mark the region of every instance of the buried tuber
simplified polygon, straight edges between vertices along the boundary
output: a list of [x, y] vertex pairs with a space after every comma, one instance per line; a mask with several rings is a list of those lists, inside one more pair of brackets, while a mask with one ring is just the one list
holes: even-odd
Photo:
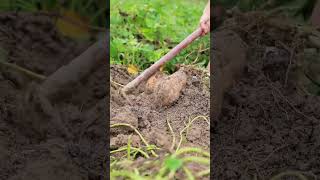
[[180, 69], [180, 70], [168, 76], [160, 72], [158, 72], [154, 75], [148, 79], [147, 84], [146, 82], [145, 92], [153, 95], [155, 102], [155, 104], [162, 106], [168, 106], [175, 102], [179, 97], [183, 88], [184, 88], [187, 82], [187, 76], [183, 69]]

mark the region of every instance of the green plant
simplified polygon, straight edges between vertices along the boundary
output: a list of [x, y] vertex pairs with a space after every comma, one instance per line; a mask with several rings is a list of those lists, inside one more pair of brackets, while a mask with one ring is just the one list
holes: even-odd
[[[192, 147], [186, 147], [180, 148], [182, 142], [184, 138], [184, 135], [195, 121], [199, 120], [203, 120], [209, 123], [208, 118], [204, 116], [197, 116], [197, 117], [190, 119], [184, 129], [180, 131], [180, 139], [174, 152], [168, 153], [163, 157], [156, 154], [156, 151], [162, 149], [153, 145], [149, 145], [140, 132], [135, 128], [129, 124], [115, 124], [111, 125], [111, 128], [124, 126], [133, 129], [139, 136], [145, 146], [136, 148], [131, 146], [131, 139], [129, 136], [127, 146], [121, 147], [115, 150], [111, 151], [110, 178], [112, 179], [116, 179], [120, 177], [127, 179], [140, 180], [147, 180], [151, 179], [162, 180], [166, 180], [174, 178], [178, 173], [182, 173], [188, 180], [193, 180], [200, 177], [204, 177], [210, 175], [210, 154], [200, 148]], [[195, 174], [188, 167], [188, 163], [196, 163], [202, 165], [205, 169]], [[171, 127], [169, 120], [167, 120], [168, 127], [172, 135], [172, 143], [171, 150], [173, 150], [176, 143], [174, 133]], [[141, 164], [137, 165], [134, 160], [139, 156], [145, 157], [145, 161]], [[115, 153], [126, 152], [121, 158], [121, 155], [113, 156]], [[154, 157], [149, 157], [149, 151]]]
[[[110, 60], [112, 64], [133, 64], [139, 67], [139, 69], [145, 69], [160, 58], [198, 27], [199, 19], [205, 6], [206, 1], [179, 0], [175, 1], [163, 0], [111, 0], [111, 9], [110, 13], [111, 17], [110, 28], [111, 39]], [[194, 63], [200, 66], [204, 66], [208, 64], [209, 58], [209, 51], [208, 49], [210, 41], [208, 36], [200, 39], [184, 50], [180, 54], [167, 64], [165, 69], [170, 72], [174, 70], [175, 63], [182, 63], [189, 64]], [[202, 53], [195, 53], [200, 51]], [[191, 52], [196, 52], [191, 54]]]

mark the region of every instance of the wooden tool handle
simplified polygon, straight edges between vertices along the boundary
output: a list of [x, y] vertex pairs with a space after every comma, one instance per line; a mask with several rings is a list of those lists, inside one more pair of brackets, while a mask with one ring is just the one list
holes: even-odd
[[171, 50], [164, 56], [159, 60], [143, 72], [137, 77], [132, 81], [128, 83], [124, 88], [123, 86], [122, 92], [126, 94], [127, 93], [128, 93], [133, 89], [138, 86], [141, 82], [146, 80], [159, 70], [162, 65], [163, 65], [174, 57], [183, 49], [193, 42], [196, 39], [201, 36], [202, 32], [202, 30], [203, 29], [199, 28], [196, 30], [181, 42]]

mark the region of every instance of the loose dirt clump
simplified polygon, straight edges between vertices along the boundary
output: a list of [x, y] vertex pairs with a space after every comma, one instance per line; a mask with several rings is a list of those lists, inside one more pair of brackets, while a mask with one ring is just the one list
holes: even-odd
[[[0, 66], [0, 180], [16, 179], [106, 179], [105, 157], [107, 148], [106, 123], [106, 114], [107, 110], [106, 101], [107, 92], [105, 66], [101, 66], [90, 75], [73, 86], [72, 94], [62, 97], [56, 97], [52, 103], [54, 114], [59, 114], [60, 120], [45, 115], [27, 101], [28, 95], [41, 83], [41, 79], [33, 77], [4, 66]], [[54, 20], [46, 16], [29, 13], [1, 13], [0, 18], [0, 37], [1, 41], [0, 48], [6, 52], [6, 58], [1, 60], [9, 63], [16, 64], [33, 72], [47, 77], [88, 48], [89, 43], [75, 42], [60, 35], [55, 26]], [[70, 138], [63, 135], [62, 131], [68, 131]], [[26, 109], [31, 110], [26, 113]], [[55, 125], [59, 122], [59, 126]]]
[[[169, 121], [176, 137], [180, 137], [179, 133], [186, 125], [189, 120], [199, 116], [209, 116], [210, 100], [209, 88], [207, 85], [208, 78], [205, 72], [191, 67], [181, 67], [179, 71], [171, 75], [157, 74], [150, 78], [148, 82], [142, 85], [136, 93], [131, 94], [124, 98], [119, 93], [121, 86], [130, 82], [133, 78], [127, 73], [126, 69], [120, 66], [112, 66], [111, 69], [111, 120], [111, 124], [122, 123], [127, 123], [135, 127], [145, 138], [150, 143], [169, 152], [172, 141], [172, 136], [167, 121]], [[191, 126], [200, 128], [196, 130], [201, 130], [201, 136], [193, 136], [191, 145], [209, 150], [209, 124], [205, 121], [197, 121]], [[111, 131], [111, 142], [120, 142], [117, 139], [125, 137], [122, 135], [130, 135], [134, 133], [128, 132]], [[118, 148], [127, 144], [129, 141], [123, 141], [123, 144], [115, 143], [113, 148]], [[124, 112], [127, 116], [126, 121], [119, 118]], [[192, 136], [193, 128], [189, 128], [189, 136]], [[187, 140], [184, 144], [191, 142]]]
[[[213, 179], [269, 179], [280, 173], [285, 173], [292, 178], [304, 176], [310, 179], [317, 179], [320, 175], [319, 167], [320, 157], [319, 151], [320, 103], [320, 97], [306, 92], [299, 82], [301, 76], [301, 62], [308, 60], [303, 54], [305, 48], [314, 48], [307, 41], [308, 37], [312, 32], [295, 25], [284, 17], [267, 16], [262, 13], [249, 13], [247, 14], [237, 14], [226, 21], [221, 31], [225, 28], [237, 33], [249, 45], [248, 61], [245, 65], [240, 79], [235, 82], [229, 90], [224, 91], [224, 99], [221, 105], [221, 112], [219, 118], [212, 124], [212, 131], [213, 155], [212, 159]], [[211, 84], [213, 89], [218, 88], [218, 84]], [[227, 80], [222, 77], [221, 81]]]

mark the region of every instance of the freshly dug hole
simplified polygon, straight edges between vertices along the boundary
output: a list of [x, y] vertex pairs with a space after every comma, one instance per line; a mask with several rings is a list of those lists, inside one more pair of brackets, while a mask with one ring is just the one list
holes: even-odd
[[[118, 117], [121, 112], [124, 112], [123, 107], [124, 108], [133, 113], [138, 119], [138, 124], [137, 128], [146, 139], [152, 144], [153, 143], [161, 148], [168, 150], [172, 142], [172, 137], [167, 124], [167, 120], [169, 120], [176, 137], [179, 137], [179, 132], [182, 130], [189, 119], [200, 115], [205, 116], [209, 116], [209, 108], [210, 94], [209, 90], [204, 83], [204, 79], [207, 75], [201, 70], [186, 66], [182, 68], [174, 74], [168, 76], [159, 73], [149, 79], [145, 86], [146, 91], [135, 95], [128, 95], [129, 102], [122, 99], [119, 93], [120, 86], [112, 85], [111, 88], [111, 119]], [[196, 121], [193, 126], [201, 127], [203, 137], [196, 137], [197, 140], [192, 142], [191, 145], [203, 148], [209, 150], [209, 127], [206, 121]], [[111, 66], [111, 78], [115, 82], [125, 84], [132, 80], [126, 71], [126, 69], [120, 66]], [[117, 138], [120, 138], [119, 134], [126, 135], [135, 134], [132, 132], [118, 132], [111, 133], [111, 138], [112, 142], [117, 142], [118, 147], [126, 145], [127, 141], [122, 144], [119, 144]], [[117, 123], [115, 120], [111, 123]]]
[[[1, 68], [0, 77], [0, 159], [0, 180], [15, 179], [50, 179], [107, 179], [105, 164], [107, 163], [105, 158], [107, 146], [106, 125], [107, 114], [106, 99], [107, 95], [106, 78], [106, 69], [104, 65], [97, 68], [91, 73], [86, 76], [84, 81], [76, 82], [77, 86], [72, 86], [72, 94], [61, 98], [54, 99], [53, 110], [60, 115], [60, 119], [49, 117], [39, 108], [33, 109], [30, 102], [24, 100], [29, 89], [31, 79], [27, 78], [21, 73], [16, 73], [9, 68]], [[1, 48], [9, 53], [6, 61], [20, 66], [33, 72], [49, 76], [62, 66], [68, 63], [89, 47], [88, 42], [75, 42], [60, 36], [55, 26], [54, 20], [49, 17], [31, 13], [9, 12], [0, 14], [0, 30]], [[74, 138], [67, 139], [61, 132], [61, 127], [67, 130]], [[57, 121], [61, 125], [56, 127]]]
[[231, 30], [237, 33], [249, 45], [248, 57], [242, 75], [230, 88], [223, 93], [224, 97], [219, 120], [214, 121], [211, 137], [215, 154], [212, 158], [213, 174], [213, 179], [268, 179], [282, 172], [293, 170], [306, 175], [310, 180], [320, 176], [319, 167], [319, 154], [320, 100], [318, 96], [311, 95], [302, 90], [296, 77], [302, 77], [298, 73], [299, 65], [298, 61], [307, 61], [306, 57], [298, 58], [306, 47], [306, 43], [309, 32], [305, 32], [299, 27], [284, 18], [266, 16], [257, 12], [245, 14], [237, 14], [232, 18], [228, 19], [220, 29]]
[[247, 61], [247, 45], [242, 39], [235, 31], [229, 30], [224, 30], [213, 33], [212, 38], [214, 38], [215, 42], [211, 49], [213, 56], [213, 64], [212, 81], [214, 83], [210, 86], [213, 88], [213, 97], [212, 114], [214, 119], [219, 119], [221, 108], [223, 102], [224, 94], [236, 81], [241, 75], [243, 71]]

